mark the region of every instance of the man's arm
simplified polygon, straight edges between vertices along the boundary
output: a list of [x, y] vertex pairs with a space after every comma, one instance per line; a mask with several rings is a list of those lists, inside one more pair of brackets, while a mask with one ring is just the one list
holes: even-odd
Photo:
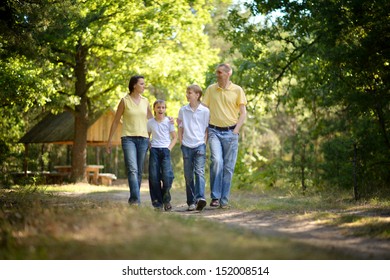
[[233, 131], [234, 134], [238, 134], [241, 128], [245, 121], [247, 113], [246, 108], [247, 107], [243, 104], [241, 104], [240, 107], [240, 113], [239, 118], [237, 122], [236, 126]]
[[149, 105], [148, 104], [147, 111], [147, 119], [150, 119], [154, 117], [154, 116]]

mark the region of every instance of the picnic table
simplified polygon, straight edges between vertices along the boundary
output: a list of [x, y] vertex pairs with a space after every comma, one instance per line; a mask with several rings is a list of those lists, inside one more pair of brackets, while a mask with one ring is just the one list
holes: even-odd
[[[91, 179], [91, 183], [97, 185], [98, 183], [99, 176], [100, 170], [104, 168], [104, 166], [102, 165], [87, 165], [85, 170], [86, 174], [85, 175], [88, 180]], [[70, 174], [72, 170], [72, 166], [70, 165], [63, 165], [59, 166], [54, 166], [54, 169], [60, 174]]]

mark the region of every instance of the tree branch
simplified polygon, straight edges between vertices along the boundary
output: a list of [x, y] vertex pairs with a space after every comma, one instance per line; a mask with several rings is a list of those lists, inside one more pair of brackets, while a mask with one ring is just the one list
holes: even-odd
[[[298, 53], [298, 55], [297, 55], [291, 59], [288, 62], [282, 69], [278, 76], [273, 80], [273, 84], [274, 83], [278, 81], [284, 76], [285, 72], [289, 69], [291, 65], [306, 53], [310, 48], [312, 46], [316, 43], [317, 43], [320, 38], [321, 37], [317, 37], [315, 40], [303, 48], [302, 52]], [[292, 54], [293, 55], [297, 50], [298, 49], [295, 49]], [[291, 58], [291, 56], [289, 57]]]

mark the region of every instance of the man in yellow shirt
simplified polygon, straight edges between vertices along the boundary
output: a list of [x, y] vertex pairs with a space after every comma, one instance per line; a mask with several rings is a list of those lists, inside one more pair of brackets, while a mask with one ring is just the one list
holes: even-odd
[[210, 113], [210, 119], [208, 133], [208, 138], [211, 154], [210, 175], [211, 201], [210, 206], [214, 207], [229, 208], [229, 200], [232, 178], [236, 162], [238, 150], [238, 139], [240, 129], [244, 123], [246, 116], [246, 106], [247, 102], [245, 94], [241, 87], [231, 82], [232, 69], [229, 65], [224, 63], [217, 66], [216, 73], [217, 83], [210, 85], [206, 90], [203, 101], [204, 104], [209, 107]]

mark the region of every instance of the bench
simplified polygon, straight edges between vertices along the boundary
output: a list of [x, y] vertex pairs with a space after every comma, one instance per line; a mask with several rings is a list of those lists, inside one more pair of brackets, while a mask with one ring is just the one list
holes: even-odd
[[105, 185], [110, 186], [112, 185], [112, 181], [117, 179], [116, 175], [111, 173], [99, 173], [98, 178], [98, 184], [101, 185]]
[[62, 184], [65, 182], [69, 182], [70, 180], [70, 173], [56, 172], [42, 171], [44, 172], [34, 172], [29, 171], [25, 172], [14, 172], [10, 173], [12, 179], [14, 184], [26, 184], [29, 182], [34, 182], [38, 184]]

